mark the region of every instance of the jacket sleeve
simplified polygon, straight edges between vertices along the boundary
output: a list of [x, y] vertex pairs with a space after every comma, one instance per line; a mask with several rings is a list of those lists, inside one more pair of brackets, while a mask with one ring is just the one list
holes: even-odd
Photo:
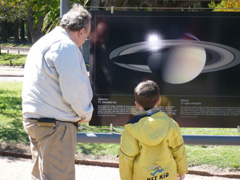
[[176, 162], [177, 166], [177, 173], [180, 174], [186, 174], [188, 171], [188, 166], [187, 155], [186, 153], [184, 141], [180, 131], [180, 129], [177, 123], [175, 122], [173, 122], [173, 126], [171, 130], [171, 134], [169, 142], [169, 147], [171, 148], [172, 154]]
[[83, 119], [90, 119], [92, 115], [93, 109], [91, 102], [93, 96], [91, 87], [85, 64], [82, 56], [79, 49], [76, 46], [62, 43], [62, 47], [58, 48], [57, 52], [52, 52], [55, 66], [57, 72], [59, 76], [59, 83], [61, 90], [62, 95], [66, 103], [70, 105], [72, 109], [77, 115]]
[[131, 135], [127, 130], [124, 130], [122, 133], [120, 147], [118, 151], [119, 157], [119, 169], [121, 180], [132, 180], [133, 174], [133, 166], [136, 155], [139, 154], [139, 150], [138, 141], [133, 137]]

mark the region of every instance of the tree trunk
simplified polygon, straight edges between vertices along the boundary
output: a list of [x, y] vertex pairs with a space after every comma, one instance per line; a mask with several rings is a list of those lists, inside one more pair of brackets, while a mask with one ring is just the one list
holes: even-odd
[[27, 26], [27, 39], [29, 43], [32, 43], [32, 40], [29, 28], [28, 23]]
[[17, 18], [14, 22], [14, 41], [15, 43], [19, 43], [19, 30], [18, 32], [19, 28], [19, 23]]
[[27, 22], [29, 29], [29, 30], [31, 37], [32, 43], [34, 43], [42, 37], [43, 33], [41, 33], [41, 31], [43, 24], [44, 17], [41, 16], [39, 17], [37, 25], [34, 25], [34, 21], [33, 12], [30, 7], [28, 10], [29, 13], [28, 14]]
[[1, 24], [1, 38], [2, 42], [7, 42], [7, 40], [8, 36], [6, 22], [8, 21], [2, 21]]
[[128, 0], [125, 0], [122, 6], [125, 7], [128, 2]]
[[[89, 6], [95, 7], [99, 7], [100, 5], [101, 0], [92, 0], [91, 3], [91, 5]], [[92, 8], [89, 10], [99, 10], [99, 8]]]
[[21, 23], [21, 27], [20, 34], [21, 40], [23, 43], [26, 39], [25, 36], [25, 32], [24, 23], [25, 23], [23, 19], [22, 19], [20, 23]]

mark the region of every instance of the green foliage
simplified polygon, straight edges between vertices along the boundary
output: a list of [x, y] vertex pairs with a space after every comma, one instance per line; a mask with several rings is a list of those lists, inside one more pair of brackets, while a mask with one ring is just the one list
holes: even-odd
[[89, 1], [90, 0], [84, 0], [83, 5], [86, 6]]
[[28, 4], [27, 8], [31, 8], [32, 12], [33, 10], [34, 23], [35, 25], [39, 23], [39, 20], [43, 17], [45, 17], [45, 15], [50, 14], [50, 15], [53, 21], [53, 18], [56, 18], [56, 14], [59, 14], [60, 8], [59, 10], [60, 0], [48, 1], [50, 0], [37, 0], [37, 4], [35, 0], [30, 0], [29, 2], [28, 0]]
[[232, 128], [181, 128], [181, 133], [184, 135], [239, 135], [239, 134], [236, 129]]
[[47, 13], [44, 19], [43, 24], [42, 31], [44, 31], [46, 33], [50, 32], [53, 28], [54, 30], [54, 27], [58, 26], [60, 22], [60, 18], [59, 7], [57, 10], [57, 8], [54, 10], [52, 10]]
[[18, 0], [1, 0], [0, 13], [0, 19], [11, 21], [13, 22], [15, 19], [19, 19], [22, 18], [22, 19], [26, 18], [27, 14], [24, 3], [26, 1]]
[[[41, 31], [43, 24], [43, 20], [46, 15], [48, 15], [48, 22], [51, 22], [51, 26], [52, 22], [56, 22], [55, 19], [59, 16], [59, 12], [60, 0], [48, 1], [50, 0], [2, 0], [0, 10], [0, 19], [6, 20], [9, 21], [13, 21], [17, 19], [22, 19], [27, 20], [28, 25], [29, 29], [33, 42], [36, 42], [44, 33], [41, 32]], [[45, 29], [42, 30], [46, 31]]]
[[77, 154], [94, 155], [96, 159], [99, 156], [117, 156], [118, 149], [120, 145], [118, 144], [106, 144], [88, 143], [78, 143], [76, 148]]
[[193, 146], [187, 145], [186, 148], [189, 164], [191, 166], [206, 165], [215, 166], [219, 168], [224, 168], [228, 167], [234, 170], [235, 169], [240, 169], [240, 148], [236, 146]]
[[[34, 29], [31, 30], [38, 29], [40, 26], [40, 29], [44, 30], [44, 28], [42, 28], [43, 24], [43, 19], [44, 19], [46, 15], [48, 19], [48, 22], [54, 22], [57, 17], [57, 14], [59, 18], [60, 11], [59, 7], [60, 3], [60, 0], [56, 0], [52, 1], [46, 0], [25, 0], [25, 9], [29, 12], [28, 19], [31, 19], [33, 27], [29, 27]], [[46, 25], [44, 26], [47, 26], [47, 22], [45, 22]]]
[[12, 65], [15, 66], [20, 66], [24, 65], [26, 60], [26, 56], [22, 57], [13, 61], [12, 60]]
[[179, 8], [179, 10], [183, 10], [185, 9], [190, 10], [194, 10], [194, 8], [199, 8], [205, 5], [200, 1], [183, 1], [179, 0], [179, 1], [172, 0], [162, 1], [144, 0], [145, 1], [133, 0], [120, 0], [116, 1], [108, 0], [102, 0], [101, 3], [102, 5], [106, 7], [115, 6], [115, 9], [118, 10], [120, 9], [123, 10], [122, 7], [131, 7], [131, 9], [133, 9], [137, 11], [140, 10], [152, 11], [153, 10], [161, 10], [161, 8], [165, 8], [165, 10], [168, 10], [172, 8]]
[[0, 42], [0, 46], [13, 47], [20, 47], [29, 48], [33, 45], [32, 44], [26, 43], [15, 43], [7, 42], [1, 43], [1, 40]]
[[240, 12], [240, 1], [238, 0], [222, 0], [221, 2], [217, 4], [213, 1], [211, 1], [211, 4], [210, 2], [209, 7], [215, 9], [212, 11], [228, 12]]
[[28, 138], [24, 130], [23, 131], [22, 121], [22, 117], [21, 94], [22, 82], [0, 82], [0, 100], [1, 98], [0, 105], [0, 142], [6, 141], [9, 142], [28, 142]]
[[2, 53], [0, 56], [0, 65], [9, 65], [10, 63], [10, 59], [13, 66], [21, 66], [24, 64], [25, 64], [26, 59], [26, 55], [20, 55], [12, 54]]
[[[60, 5], [59, 7], [60, 2], [59, 0], [58, 1], [54, 1], [58, 3], [50, 6], [49, 5], [49, 10], [45, 15], [43, 24], [42, 31], [46, 33], [50, 32], [53, 29], [60, 24]], [[74, 3], [79, 3], [83, 5], [84, 6], [86, 6], [89, 1], [90, 0], [71, 0], [72, 5]]]

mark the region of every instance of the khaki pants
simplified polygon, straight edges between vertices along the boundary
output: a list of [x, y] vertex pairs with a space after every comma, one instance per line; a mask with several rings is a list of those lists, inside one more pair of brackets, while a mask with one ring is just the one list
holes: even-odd
[[23, 124], [25, 129], [29, 136], [31, 143], [31, 150], [33, 162], [34, 163], [32, 171], [32, 180], [75, 180], [75, 158], [76, 138], [76, 134], [77, 128], [71, 123], [61, 122], [57, 121], [55, 127], [41, 127], [37, 125], [37, 121], [29, 119], [24, 119]]

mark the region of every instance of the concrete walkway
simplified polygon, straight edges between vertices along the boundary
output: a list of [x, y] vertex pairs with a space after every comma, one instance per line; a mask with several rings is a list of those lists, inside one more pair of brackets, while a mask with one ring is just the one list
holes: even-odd
[[12, 47], [4, 46], [0, 46], [0, 53], [16, 54], [18, 54], [27, 55], [30, 48], [20, 47]]
[[[32, 165], [31, 160], [27, 159], [16, 158], [10, 157], [0, 156], [0, 179], [3, 180], [30, 180], [31, 169]], [[75, 165], [76, 171], [76, 180], [120, 180], [118, 168], [103, 167], [97, 166]], [[187, 174], [185, 180], [236, 180], [238, 179], [231, 178], [227, 178], [212, 176], [202, 176]]]
[[23, 77], [24, 73], [24, 69], [21, 67], [16, 67], [4, 66], [0, 66], [0, 77]]

